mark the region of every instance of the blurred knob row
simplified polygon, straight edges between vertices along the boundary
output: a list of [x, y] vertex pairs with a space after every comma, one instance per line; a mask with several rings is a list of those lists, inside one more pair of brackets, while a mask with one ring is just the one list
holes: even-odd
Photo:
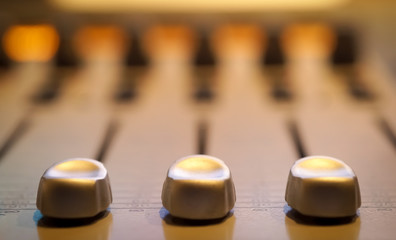
[[[335, 27], [328, 24], [316, 22], [309, 23], [294, 23], [281, 28], [266, 28], [257, 24], [239, 23], [229, 23], [210, 30], [198, 30], [184, 24], [158, 24], [143, 31], [133, 31], [114, 25], [87, 25], [77, 29], [73, 33], [65, 34], [59, 29], [50, 24], [22, 25], [14, 25], [3, 31], [0, 55], [0, 65], [6, 69], [10, 67], [12, 62], [47, 62], [59, 67], [76, 67], [88, 62], [102, 61], [119, 64], [128, 67], [146, 67], [150, 64], [171, 59], [198, 67], [214, 67], [232, 59], [264, 67], [271, 77], [271, 95], [275, 100], [286, 101], [294, 98], [283, 69], [289, 62], [304, 57], [308, 57], [333, 66], [342, 72], [345, 76], [345, 83], [350, 94], [357, 99], [362, 100], [372, 99], [373, 94], [361, 80], [354, 67], [359, 61], [359, 52], [357, 40], [357, 35], [352, 28], [344, 26]], [[205, 74], [196, 80], [196, 90], [193, 97], [199, 101], [207, 101], [213, 99], [210, 79]], [[38, 102], [48, 102], [56, 97], [60, 84], [59, 77], [55, 76], [35, 97]], [[128, 77], [122, 83], [115, 95], [116, 101], [123, 102], [129, 101], [135, 97], [136, 93], [135, 87], [136, 83]]]
[[160, 24], [140, 32], [127, 30], [113, 25], [89, 25], [79, 28], [72, 34], [64, 34], [54, 26], [50, 24], [40, 24], [14, 25], [2, 31], [2, 46], [0, 56], [0, 66], [7, 67], [13, 62], [37, 61], [42, 62], [53, 60], [57, 66], [76, 66], [85, 58], [100, 53], [107, 52], [107, 59], [115, 56], [124, 59], [125, 64], [129, 66], [146, 66], [153, 55], [164, 49], [184, 52], [195, 65], [214, 66], [219, 58], [238, 46], [245, 46], [242, 50], [252, 53], [262, 64], [271, 66], [285, 64], [286, 60], [302, 52], [313, 52], [317, 55], [324, 56], [336, 65], [346, 65], [356, 63], [358, 52], [355, 34], [351, 28], [345, 27], [335, 27], [322, 23], [294, 23], [282, 28], [273, 29], [251, 24], [233, 23], [235, 24], [226, 24], [210, 31], [195, 31], [192, 27], [180, 24]]

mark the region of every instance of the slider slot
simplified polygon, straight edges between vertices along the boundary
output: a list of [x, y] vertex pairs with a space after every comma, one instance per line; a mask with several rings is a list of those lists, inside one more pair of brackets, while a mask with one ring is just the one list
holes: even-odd
[[28, 115], [27, 115], [19, 122], [15, 128], [11, 133], [3, 144], [0, 149], [0, 161], [12, 148], [21, 138], [27, 131], [30, 125], [30, 120]]
[[73, 34], [72, 32], [65, 32], [61, 34], [60, 39], [60, 44], [54, 60], [55, 65], [58, 67], [77, 68], [80, 64], [79, 57], [74, 48], [72, 39], [69, 36]]
[[119, 125], [117, 121], [113, 120], [109, 123], [109, 124], [106, 130], [103, 140], [101, 144], [98, 152], [95, 159], [99, 161], [100, 162], [104, 162], [105, 157], [108, 150], [118, 130]]
[[272, 86], [271, 93], [272, 97], [276, 100], [281, 102], [282, 101], [288, 101], [292, 100], [293, 96], [288, 85], [287, 80], [285, 77], [285, 75], [283, 67], [278, 66], [280, 67], [273, 68], [275, 67], [269, 67], [268, 70], [269, 76], [271, 80], [271, 88]]
[[389, 124], [385, 119], [381, 117], [378, 122], [380, 128], [382, 132], [385, 136], [387, 140], [391, 143], [394, 149], [396, 150], [396, 133], [394, 132]]
[[295, 147], [299, 158], [302, 158], [307, 156], [307, 153], [303, 143], [299, 129], [295, 121], [294, 122], [293, 120], [289, 122], [288, 125], [289, 132], [291, 136]]
[[58, 50], [54, 59], [54, 64], [55, 66], [49, 78], [45, 83], [40, 89], [38, 93], [33, 97], [33, 101], [37, 104], [43, 104], [51, 102], [59, 96], [60, 90], [63, 84], [65, 75], [69, 69], [78, 67], [80, 63], [78, 57], [73, 48], [73, 44], [71, 39], [69, 37], [65, 37], [71, 34], [63, 33], [60, 39], [60, 44]]
[[196, 76], [194, 84], [195, 84], [194, 97], [196, 101], [201, 102], [209, 102], [213, 99], [214, 95], [211, 87], [212, 83], [211, 82], [215, 67], [216, 67], [217, 61], [215, 54], [213, 51], [209, 34], [202, 32], [199, 40], [198, 47], [193, 62], [196, 69]]
[[194, 65], [197, 66], [215, 66], [217, 61], [217, 60], [214, 53], [213, 52], [210, 40], [210, 38], [207, 33], [202, 33], [200, 38], [198, 47], [194, 61]]
[[358, 77], [353, 71], [350, 72], [346, 74], [347, 80], [347, 84], [349, 89], [349, 93], [355, 98], [359, 100], [372, 100], [374, 97], [373, 93], [367, 89], [367, 88]]
[[56, 71], [56, 72], [52, 74], [51, 78], [44, 84], [44, 86], [39, 89], [39, 91], [33, 98], [34, 103], [39, 104], [44, 104], [49, 103], [53, 101], [59, 96], [60, 90], [63, 84], [63, 74], [59, 69], [54, 71]]
[[[120, 85], [116, 91], [114, 98], [116, 102], [123, 103], [131, 101], [135, 99], [137, 95], [136, 87], [138, 78], [141, 73], [141, 68], [145, 68], [149, 66], [149, 61], [144, 53], [139, 37], [135, 33], [131, 37], [130, 43], [131, 45], [128, 53], [125, 59], [125, 65], [126, 71], [125, 69], [124, 77], [121, 81]], [[130, 69], [130, 68], [132, 68], [132, 73]]]
[[208, 131], [209, 129], [208, 124], [206, 121], [202, 121], [198, 123], [197, 140], [197, 153], [200, 154], [207, 154], [208, 135]]
[[4, 69], [5, 70], [9, 69], [11, 65], [11, 61], [10, 60], [5, 53], [2, 47], [0, 47], [0, 69]]
[[360, 100], [371, 100], [375, 97], [373, 93], [367, 88], [360, 78], [359, 73], [360, 72], [356, 72], [355, 65], [358, 61], [358, 41], [356, 35], [353, 30], [346, 27], [337, 29], [337, 43], [335, 48], [332, 54], [331, 59], [332, 64], [342, 72], [343, 72], [346, 78], [346, 82], [349, 92], [355, 99]]
[[137, 74], [126, 72], [125, 76], [122, 80], [118, 88], [114, 97], [117, 102], [122, 103], [131, 101], [135, 99], [137, 95], [136, 86], [136, 82]]
[[267, 48], [263, 55], [262, 59], [262, 63], [269, 75], [271, 83], [271, 95], [275, 100], [280, 101], [288, 101], [292, 99], [292, 94], [289, 88], [285, 74], [286, 58], [283, 50], [281, 44], [280, 36], [279, 32], [270, 32], [268, 39]]
[[196, 76], [194, 86], [195, 90], [194, 91], [194, 97], [197, 102], [209, 102], [213, 100], [214, 96], [213, 90], [211, 88], [211, 82], [213, 73], [213, 69], [210, 67], [199, 67]]
[[132, 34], [131, 39], [131, 45], [128, 53], [125, 60], [125, 64], [128, 66], [133, 67], [146, 67], [149, 65], [149, 61], [145, 53], [144, 52], [141, 42], [137, 34]]
[[277, 100], [278, 101], [289, 101], [292, 99], [292, 95], [288, 88], [283, 84], [279, 82], [276, 82], [274, 85], [274, 86], [271, 93], [273, 98]]

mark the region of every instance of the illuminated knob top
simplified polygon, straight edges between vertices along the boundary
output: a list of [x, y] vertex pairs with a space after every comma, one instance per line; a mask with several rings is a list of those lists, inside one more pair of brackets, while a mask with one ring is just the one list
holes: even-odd
[[217, 158], [205, 155], [191, 155], [177, 161], [169, 168], [167, 176], [163, 186], [162, 195], [162, 202], [164, 206], [173, 216], [188, 219], [197, 219], [201, 220], [223, 218], [233, 208], [236, 199], [235, 194], [235, 190], [229, 169], [224, 162]]
[[335, 217], [345, 217], [355, 215], [357, 210], [361, 205], [360, 192], [357, 178], [350, 167], [340, 160], [334, 158], [322, 156], [309, 156], [301, 159], [295, 162], [290, 171], [287, 185], [285, 198], [289, 206], [302, 214], [309, 216], [330, 218]]
[[39, 186], [36, 205], [43, 215], [49, 217], [68, 219], [73, 218], [81, 218], [92, 217], [107, 209], [112, 201], [111, 189], [108, 174], [103, 164], [95, 160], [82, 158], [69, 159], [56, 164], [47, 169], [41, 178]]

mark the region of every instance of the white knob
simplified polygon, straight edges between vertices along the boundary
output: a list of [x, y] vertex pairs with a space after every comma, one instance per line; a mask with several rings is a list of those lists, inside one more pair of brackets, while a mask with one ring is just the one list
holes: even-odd
[[334, 158], [323, 156], [309, 156], [301, 159], [295, 162], [290, 171], [286, 191], [285, 199], [289, 206], [302, 214], [309, 216], [330, 218], [337, 217], [345, 217], [355, 215], [357, 210], [361, 204], [360, 192], [357, 178], [351, 168], [342, 161]]
[[40, 181], [36, 204], [38, 208], [44, 216], [64, 219], [92, 217], [107, 209], [112, 201], [112, 197], [109, 179], [107, 172], [103, 164], [95, 160], [83, 158], [77, 158], [75, 159], [69, 159], [58, 163], [52, 166], [45, 171]]
[[233, 207], [236, 199], [235, 194], [235, 190], [230, 171], [223, 161], [217, 158], [205, 155], [191, 155], [177, 161], [169, 168], [167, 176], [163, 186], [162, 195], [162, 202], [164, 206], [169, 212], [173, 216], [181, 218], [201, 220], [214, 219], [225, 217]]

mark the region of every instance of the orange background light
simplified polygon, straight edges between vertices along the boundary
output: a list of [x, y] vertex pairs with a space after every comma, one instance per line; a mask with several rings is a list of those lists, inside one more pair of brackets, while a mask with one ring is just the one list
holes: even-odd
[[18, 25], [10, 27], [6, 32], [3, 39], [3, 45], [6, 53], [9, 57], [15, 61], [47, 61], [51, 59], [54, 55], [59, 45], [59, 37], [55, 29], [52, 25], [44, 24], [38, 25]]

